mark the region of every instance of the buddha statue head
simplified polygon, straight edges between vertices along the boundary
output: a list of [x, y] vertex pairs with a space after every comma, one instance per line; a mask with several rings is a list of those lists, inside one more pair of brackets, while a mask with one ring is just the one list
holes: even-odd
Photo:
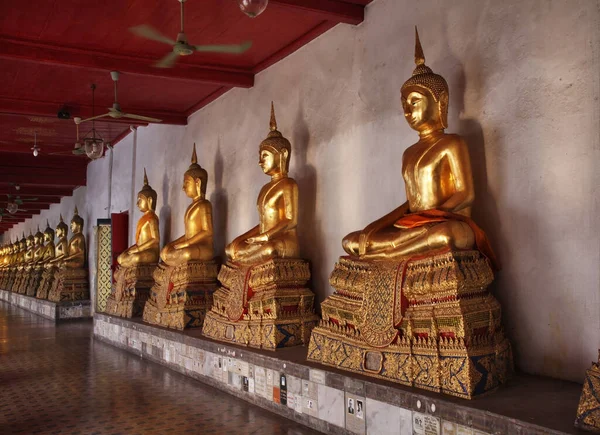
[[30, 234], [26, 239], [26, 247], [29, 248], [33, 247], [35, 240], [34, 236], [30, 229]]
[[183, 190], [187, 196], [193, 199], [198, 198], [204, 198], [206, 193], [207, 177], [208, 179], [207, 171], [200, 166], [197, 162], [197, 157], [195, 144], [194, 143], [191, 163], [188, 169], [184, 174]]
[[416, 66], [411, 77], [402, 86], [401, 91], [402, 103], [405, 117], [411, 128], [421, 133], [426, 133], [447, 128], [447, 119], [449, 96], [449, 90], [446, 80], [441, 76], [433, 72], [425, 63], [425, 58], [417, 30], [415, 27], [416, 40], [415, 45], [415, 60]]
[[277, 130], [277, 126], [273, 102], [272, 101], [271, 108], [270, 131], [267, 138], [262, 141], [259, 148], [259, 164], [265, 174], [272, 176], [278, 174], [286, 177], [289, 170], [289, 163], [291, 155], [291, 143]]
[[84, 220], [78, 214], [78, 210], [76, 206], [74, 210], [74, 215], [71, 221], [71, 223], [70, 227], [73, 234], [77, 234], [81, 232], [84, 224]]
[[150, 210], [155, 211], [156, 209], [157, 196], [157, 192], [149, 185], [147, 176], [145, 168], [144, 171], [144, 184], [142, 188], [138, 193], [137, 205], [140, 211], [144, 213]]
[[43, 242], [44, 238], [44, 236], [42, 232], [40, 230], [38, 225], [37, 231], [34, 236], [34, 245], [39, 245]]
[[55, 235], [55, 231], [49, 226], [49, 222], [47, 220], [47, 226], [44, 232], [44, 242], [49, 243], [54, 241]]
[[27, 239], [24, 232], [23, 233], [22, 239], [19, 242], [19, 250], [22, 251], [26, 250], [27, 246]]
[[63, 218], [61, 213], [59, 223], [56, 228], [56, 235], [58, 238], [62, 238], [66, 236], [68, 231], [68, 226], [64, 223]]

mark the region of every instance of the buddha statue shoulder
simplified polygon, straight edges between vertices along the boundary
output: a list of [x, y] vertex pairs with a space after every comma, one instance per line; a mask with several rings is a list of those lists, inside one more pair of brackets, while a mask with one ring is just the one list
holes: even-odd
[[80, 217], [78, 213], [77, 207], [75, 206], [74, 215], [71, 221], [71, 230], [73, 235], [69, 241], [66, 255], [62, 259], [61, 264], [65, 267], [71, 269], [84, 267], [86, 260], [86, 243], [84, 234], [82, 233], [84, 222], [83, 218]]
[[67, 236], [68, 230], [68, 226], [64, 223], [62, 215], [60, 215], [59, 223], [56, 228], [56, 236], [58, 240], [55, 246], [55, 251], [54, 258], [49, 261], [49, 265], [58, 265], [64, 258], [68, 252], [68, 241]]
[[137, 196], [137, 204], [138, 208], [142, 213], [142, 217], [138, 220], [136, 228], [135, 244], [119, 255], [117, 260], [119, 264], [124, 267], [131, 267], [142, 264], [146, 264], [157, 263], [159, 259], [159, 246], [160, 242], [159, 221], [158, 217], [155, 212], [157, 200], [157, 193], [148, 183], [146, 171], [144, 168], [144, 184]]
[[34, 238], [33, 261], [36, 264], [40, 262], [43, 254], [44, 248], [44, 234], [40, 231], [39, 225], [36, 234], [35, 232]]
[[265, 174], [271, 177], [270, 181], [261, 188], [257, 202], [257, 207], [259, 218], [259, 224], [235, 239], [226, 248], [227, 257], [234, 263], [247, 264], [259, 263], [274, 258], [294, 258], [299, 256], [299, 246], [297, 232], [298, 208], [298, 187], [296, 181], [288, 176], [289, 165], [291, 152], [291, 144], [277, 129], [274, 107], [272, 103], [271, 112], [270, 131], [266, 139], [261, 142], [259, 149], [259, 165]]
[[47, 226], [43, 234], [45, 244], [44, 247], [43, 252], [40, 259], [41, 263], [47, 263], [55, 257], [55, 245], [54, 241], [55, 235], [55, 231], [49, 226], [49, 222], [47, 220]]
[[169, 266], [176, 266], [195, 261], [205, 261], [212, 260], [214, 256], [213, 237], [212, 205], [205, 197], [208, 174], [197, 162], [196, 148], [194, 144], [191, 163], [184, 176], [182, 189], [188, 197], [192, 199], [192, 203], [187, 207], [184, 218], [185, 234], [165, 246], [162, 250], [160, 255], [163, 262]]
[[482, 230], [470, 219], [474, 191], [470, 160], [467, 145], [459, 135], [446, 133], [449, 93], [447, 81], [425, 65], [425, 59], [419, 38], [416, 32], [415, 62], [416, 66], [412, 75], [401, 87], [401, 98], [404, 116], [410, 127], [418, 132], [419, 140], [404, 152], [402, 162], [402, 174], [405, 184], [407, 201], [391, 212], [368, 225], [362, 230], [351, 233], [343, 239], [343, 248], [349, 255], [363, 259], [388, 260], [423, 255], [438, 251], [471, 249], [475, 246], [494, 264], [495, 258]]
[[28, 265], [32, 263], [33, 261], [34, 248], [35, 240], [34, 236], [30, 231], [30, 235], [26, 238], [26, 250], [24, 256], [24, 263], [28, 264]]

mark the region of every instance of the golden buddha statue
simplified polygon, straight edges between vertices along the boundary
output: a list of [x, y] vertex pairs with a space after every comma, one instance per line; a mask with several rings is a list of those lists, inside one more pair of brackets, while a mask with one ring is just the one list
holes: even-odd
[[143, 315], [144, 321], [170, 328], [179, 329], [202, 326], [206, 312], [212, 304], [212, 294], [216, 288], [217, 264], [213, 259], [213, 231], [211, 203], [205, 198], [208, 178], [207, 172], [197, 162], [196, 148], [194, 144], [190, 166], [183, 176], [183, 191], [192, 201], [184, 214], [185, 234], [165, 246], [160, 255], [162, 261], [156, 269], [153, 276], [155, 283], [150, 292], [150, 297], [145, 305]]
[[25, 240], [25, 251], [23, 255], [22, 260], [20, 267], [20, 275], [16, 292], [20, 294], [26, 294], [27, 290], [27, 286], [29, 279], [31, 271], [31, 266], [33, 263], [33, 259], [35, 240], [34, 236], [30, 230], [30, 233]]
[[44, 246], [38, 264], [38, 273], [37, 288], [35, 294], [36, 298], [45, 299], [48, 293], [48, 287], [45, 282], [53, 277], [53, 273], [48, 277], [48, 270], [51, 266], [50, 263], [55, 257], [55, 245], [54, 241], [55, 235], [55, 231], [50, 226], [47, 220], [47, 226], [43, 234]]
[[225, 248], [229, 262], [220, 269], [219, 278], [222, 286], [215, 292], [213, 308], [206, 318], [203, 333], [208, 337], [238, 344], [274, 350], [278, 348], [306, 343], [317, 318], [314, 314], [314, 294], [306, 287], [310, 276], [309, 264], [299, 257], [299, 248], [297, 232], [298, 210], [298, 185], [288, 174], [291, 151], [291, 144], [277, 129], [273, 103], [271, 109], [270, 132], [259, 148], [259, 166], [272, 180], [261, 188], [257, 202], [259, 224], [236, 239]]
[[[57, 254], [52, 262], [58, 265], [58, 270], [55, 271], [54, 278], [51, 289], [48, 294], [48, 300], [55, 302], [81, 300], [89, 300], [89, 287], [87, 279], [88, 271], [86, 267], [87, 254], [85, 237], [82, 232], [84, 224], [84, 220], [79, 216], [77, 206], [74, 210], [74, 215], [71, 221], [71, 229], [73, 236], [69, 239], [67, 248], [63, 255], [59, 259]], [[61, 250], [65, 250], [61, 240], [58, 241], [61, 246]]]
[[108, 298], [105, 311], [109, 314], [130, 318], [142, 315], [145, 303], [148, 298], [150, 289], [154, 284], [153, 274], [159, 259], [159, 247], [160, 241], [159, 220], [156, 214], [157, 193], [149, 184], [145, 168], [144, 170], [144, 184], [137, 196], [137, 205], [143, 216], [138, 220], [135, 239], [136, 243], [119, 255], [117, 259], [119, 266], [114, 275], [115, 284], [111, 293]]
[[43, 268], [40, 264], [44, 249], [44, 236], [38, 225], [37, 231], [34, 235], [33, 250], [33, 257], [29, 267], [29, 271], [25, 287], [25, 294], [28, 296], [35, 296], [37, 291], [43, 269]]
[[[59, 223], [56, 227], [55, 232], [52, 232], [52, 241], [51, 245], [54, 250], [53, 255], [47, 254], [48, 258], [45, 262], [41, 280], [36, 295], [37, 298], [43, 299], [47, 299], [50, 292], [55, 284], [55, 277], [64, 258], [68, 252], [68, 226], [64, 223], [62, 213], [60, 216]], [[58, 243], [54, 244], [54, 233], [58, 239]], [[48, 246], [50, 250], [50, 244]]]
[[[470, 398], [494, 389], [508, 377], [512, 369], [511, 346], [502, 333], [500, 305], [487, 289], [493, 278], [492, 267], [497, 263], [484, 233], [470, 218], [474, 193], [468, 148], [458, 134], [446, 134], [449, 91], [446, 81], [427, 66], [419, 38], [416, 32], [415, 59], [416, 66], [411, 77], [402, 86], [401, 93], [404, 116], [409, 125], [419, 133], [419, 141], [403, 153], [402, 174], [405, 181], [407, 201], [392, 212], [343, 239], [342, 246], [349, 256], [340, 258], [329, 281], [336, 291], [321, 304], [323, 321], [312, 331], [308, 360], [405, 384], [466, 398]], [[344, 352], [343, 358], [335, 351], [342, 348]]]

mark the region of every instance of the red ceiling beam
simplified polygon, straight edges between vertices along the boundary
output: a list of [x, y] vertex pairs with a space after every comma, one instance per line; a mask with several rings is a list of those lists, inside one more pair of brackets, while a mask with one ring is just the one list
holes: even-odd
[[343, 1], [329, 0], [270, 0], [269, 7], [276, 5], [282, 7], [294, 9], [300, 12], [310, 14], [323, 20], [331, 21], [337, 23], [343, 23], [356, 25], [364, 21], [364, 6], [357, 4], [347, 3]]
[[62, 156], [46, 155], [42, 153], [36, 157], [29, 153], [28, 154], [3, 152], [0, 151], [0, 165], [3, 166], [19, 167], [34, 168], [52, 168], [69, 169], [75, 167], [86, 168], [88, 160], [75, 156]]
[[82, 186], [86, 184], [86, 175], [82, 174], [72, 173], [66, 171], [60, 174], [42, 174], [25, 171], [10, 171], [6, 172], [2, 169], [0, 169], [0, 183], [8, 183], [12, 182], [17, 183], [25, 183], [46, 186], [69, 186], [71, 187]]
[[209, 67], [186, 64], [181, 64], [176, 68], [167, 69], [155, 68], [151, 65], [157, 60], [123, 55], [111, 54], [71, 47], [64, 47], [46, 44], [35, 41], [19, 39], [3, 36], [0, 39], [0, 58], [11, 59], [20, 59], [37, 63], [57, 65], [107, 71], [117, 70], [121, 72], [163, 78], [178, 79], [236, 87], [251, 88], [254, 83], [254, 75], [250, 72], [229, 68]]
[[[62, 197], [58, 196], [41, 196], [33, 201], [24, 201], [28, 204], [32, 203], [39, 204], [46, 204], [50, 205], [53, 204], [60, 203]], [[0, 207], [4, 207], [7, 203], [7, 199], [4, 195], [0, 195]], [[26, 197], [21, 195], [19, 199], [29, 199]], [[20, 195], [16, 195], [10, 194], [15, 197]]]
[[[59, 108], [64, 107], [64, 103], [39, 101], [16, 99], [4, 96], [0, 96], [0, 113], [9, 114], [44, 116], [56, 118]], [[127, 108], [129, 113], [141, 113], [146, 116], [154, 117], [162, 120], [162, 124], [183, 125], [187, 125], [187, 116], [183, 114], [159, 111], [155, 111], [143, 109]], [[91, 117], [93, 113], [98, 114], [98, 108], [94, 113], [91, 105], [79, 105], [75, 106], [69, 106], [72, 116], [78, 116], [84, 119]], [[114, 119], [110, 117], [106, 117], [99, 120], [102, 122], [110, 122], [144, 126], [149, 124], [138, 120], [124, 118]], [[81, 124], [80, 130], [88, 124]], [[72, 120], [73, 128], [75, 125]], [[0, 41], [0, 50], [2, 45]]]
[[36, 196], [40, 197], [47, 196], [71, 196], [73, 193], [73, 189], [66, 187], [52, 187], [29, 185], [20, 185], [19, 191], [15, 189], [15, 186], [8, 184], [0, 185], [0, 195], [10, 194], [13, 195], [19, 195], [24, 197], [29, 196]]
[[[22, 210], [26, 211], [45, 210], [49, 209], [51, 204], [44, 204], [42, 203], [30, 202], [29, 201], [19, 205], [19, 209]], [[5, 207], [6, 209], [6, 201], [2, 201], [1, 203], [0, 201], [0, 208], [4, 209]]]

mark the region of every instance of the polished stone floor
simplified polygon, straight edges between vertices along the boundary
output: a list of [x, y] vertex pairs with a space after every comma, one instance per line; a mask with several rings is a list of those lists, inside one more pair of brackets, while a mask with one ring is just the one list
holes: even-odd
[[0, 301], [0, 434], [248, 434], [279, 434], [300, 435], [317, 433], [304, 427], [173, 371], [93, 339], [91, 322], [54, 323]]

